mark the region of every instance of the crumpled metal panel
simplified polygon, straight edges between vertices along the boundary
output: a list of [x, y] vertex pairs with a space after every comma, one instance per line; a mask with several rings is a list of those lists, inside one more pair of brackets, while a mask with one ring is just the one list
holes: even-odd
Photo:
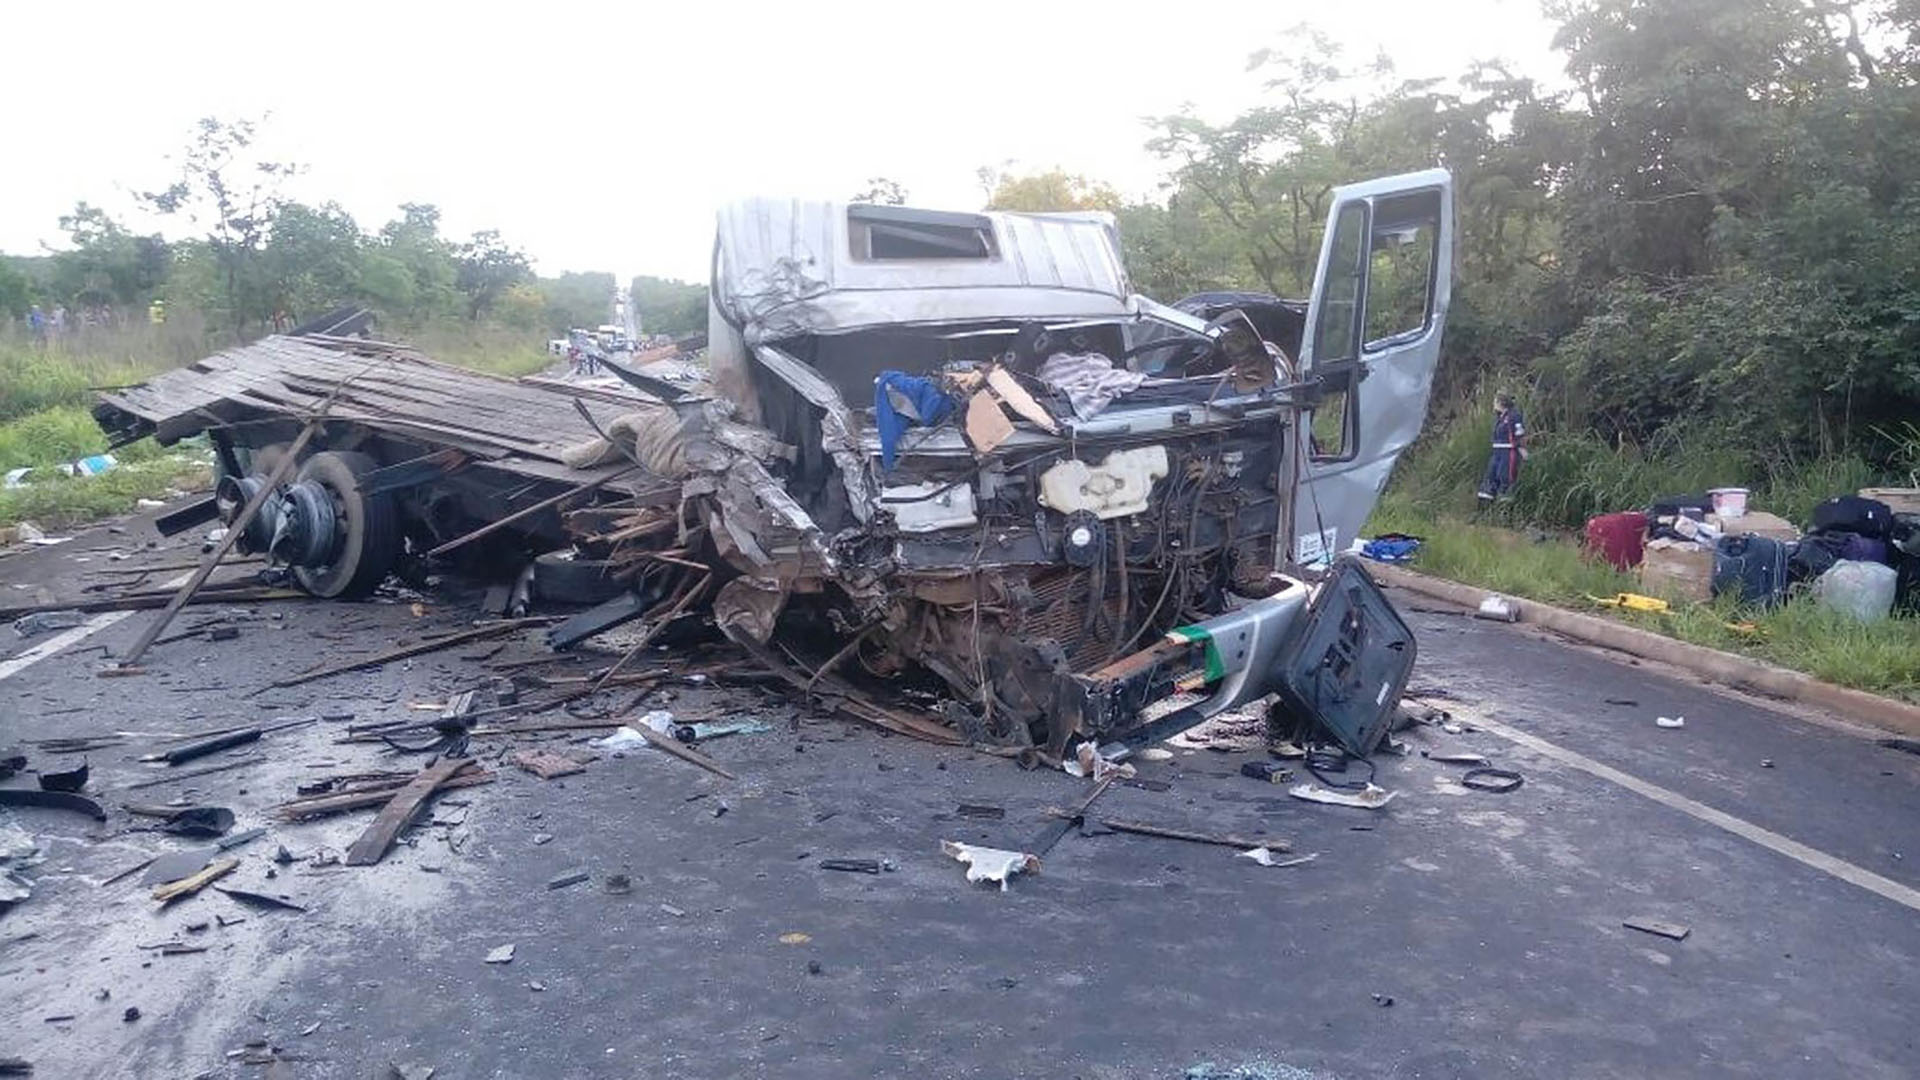
[[1122, 317], [1134, 311], [1113, 215], [1098, 212], [1049, 214], [984, 213], [994, 228], [997, 254], [985, 259], [857, 259], [853, 256], [845, 203], [757, 198], [729, 204], [719, 212], [712, 292], [720, 316], [741, 330], [748, 345], [811, 333], [830, 333], [897, 323], [956, 322], [983, 319], [1069, 319]]

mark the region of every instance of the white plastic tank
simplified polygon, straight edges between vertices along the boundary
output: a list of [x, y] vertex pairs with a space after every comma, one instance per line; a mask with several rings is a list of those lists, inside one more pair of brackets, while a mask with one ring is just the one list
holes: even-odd
[[1891, 567], [1875, 562], [1842, 559], [1819, 577], [1815, 584], [1815, 592], [1823, 606], [1847, 615], [1863, 623], [1879, 621], [1888, 617], [1896, 594], [1897, 573]]

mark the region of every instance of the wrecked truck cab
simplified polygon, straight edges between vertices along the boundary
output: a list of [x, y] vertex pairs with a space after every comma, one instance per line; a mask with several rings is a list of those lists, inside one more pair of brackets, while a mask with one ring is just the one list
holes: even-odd
[[[715, 600], [716, 621], [736, 640], [763, 648], [772, 638], [819, 669], [888, 680], [935, 701], [970, 741], [1013, 746], [1166, 734], [1283, 688], [1304, 647], [1318, 648], [1318, 690], [1287, 695], [1298, 709], [1367, 698], [1390, 709], [1412, 661], [1409, 637], [1386, 665], [1352, 663], [1352, 654], [1398, 638], [1349, 572], [1318, 596], [1286, 567], [1326, 568], [1366, 520], [1395, 460], [1420, 429], [1446, 315], [1452, 234], [1450, 176], [1437, 170], [1336, 189], [1311, 301], [1214, 293], [1169, 307], [1132, 292], [1110, 214], [950, 213], [895, 207], [757, 199], [730, 205], [718, 215], [708, 340], [714, 387], [734, 423], [765, 432], [767, 452], [716, 455], [722, 471], [689, 481], [731, 578]], [[1344, 718], [1356, 745], [1378, 737], [1366, 716]], [[1332, 635], [1305, 631], [1336, 594]]]

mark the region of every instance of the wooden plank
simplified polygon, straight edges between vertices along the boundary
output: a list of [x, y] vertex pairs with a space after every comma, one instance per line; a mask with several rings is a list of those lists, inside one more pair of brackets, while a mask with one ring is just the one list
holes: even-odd
[[[275, 807], [273, 813], [283, 821], [297, 821], [386, 803], [398, 791], [398, 786], [385, 786], [375, 789], [336, 795], [294, 800]], [[439, 786], [441, 791], [490, 783], [496, 778], [493, 773], [480, 772], [455, 776]]]
[[[407, 354], [391, 354], [385, 367], [343, 395], [337, 416], [360, 410], [378, 414], [367, 422], [408, 421], [437, 434], [496, 445], [515, 444], [517, 450], [556, 460], [563, 447], [591, 435], [568, 411], [573, 394], [443, 365]], [[270, 338], [250, 346], [217, 354], [192, 368], [162, 376], [142, 388], [105, 398], [116, 407], [161, 422], [229, 401], [279, 411], [309, 407], [321, 394], [321, 386], [351, 371], [362, 360], [352, 354], [292, 339]]]
[[1287, 852], [1292, 850], [1290, 842], [1279, 838], [1251, 838], [1228, 834], [1213, 834], [1170, 827], [1144, 822], [1107, 818], [1102, 818], [1099, 823], [1115, 831], [1160, 837], [1204, 844], [1248, 849], [1263, 847], [1275, 852]]
[[737, 780], [736, 776], [710, 757], [681, 743], [676, 739], [659, 733], [643, 725], [634, 729], [653, 746], [681, 759], [729, 780]]
[[236, 868], [239, 863], [239, 859], [230, 857], [215, 861], [191, 877], [155, 887], [151, 898], [164, 904], [196, 892], [211, 882]]
[[548, 780], [585, 771], [585, 764], [570, 757], [542, 750], [519, 750], [512, 755], [513, 762], [522, 769], [535, 775], [544, 780]]
[[271, 688], [283, 688], [372, 666], [376, 666], [484, 638], [532, 625], [545, 625], [557, 621], [558, 617], [535, 617], [526, 619], [508, 620], [441, 636], [383, 652], [281, 679], [268, 684]]
[[390, 847], [395, 837], [419, 808], [446, 781], [452, 778], [454, 774], [472, 763], [470, 759], [440, 759], [428, 766], [414, 779], [396, 793], [349, 849], [343, 861], [350, 866], [377, 864]]

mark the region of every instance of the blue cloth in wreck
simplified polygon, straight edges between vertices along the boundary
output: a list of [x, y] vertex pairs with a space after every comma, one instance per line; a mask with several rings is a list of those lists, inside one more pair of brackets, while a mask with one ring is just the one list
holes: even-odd
[[[875, 381], [875, 421], [881, 444], [883, 468], [890, 471], [894, 466], [898, 441], [908, 427], [918, 424], [933, 426], [943, 421], [955, 408], [954, 402], [942, 391], [934, 380], [893, 370], [880, 372]], [[908, 411], [900, 410], [891, 392], [899, 394], [908, 407]]]
[[1372, 560], [1391, 563], [1410, 561], [1418, 552], [1422, 543], [1421, 538], [1400, 534], [1384, 534], [1363, 544], [1360, 554]]

